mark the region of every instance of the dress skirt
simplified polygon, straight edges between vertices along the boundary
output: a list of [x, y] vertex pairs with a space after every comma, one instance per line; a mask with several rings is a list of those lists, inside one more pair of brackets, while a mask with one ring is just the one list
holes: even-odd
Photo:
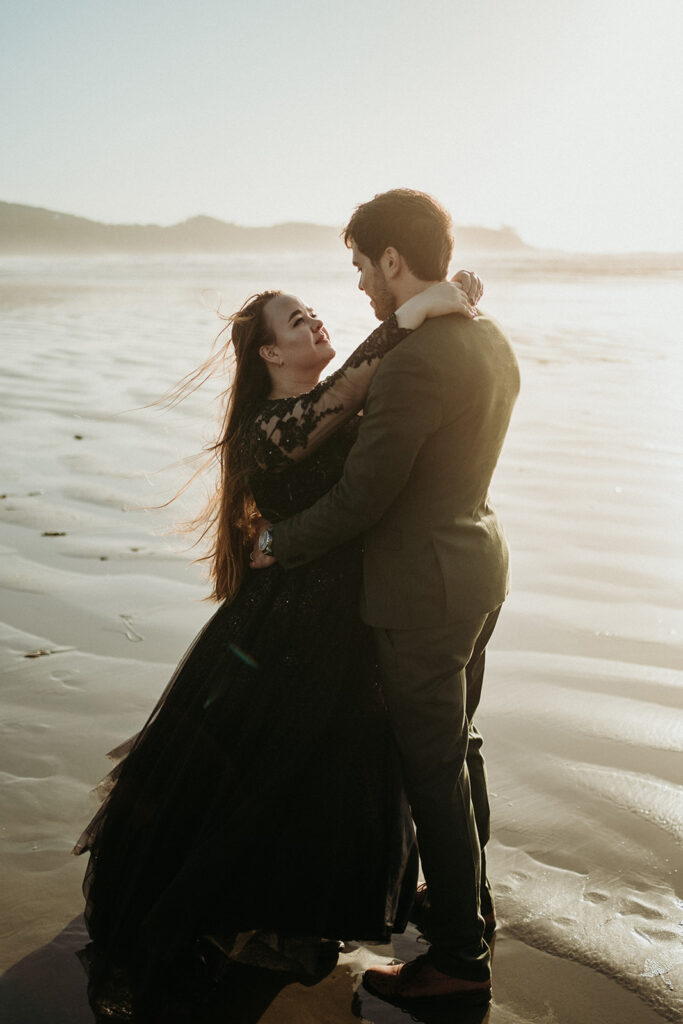
[[417, 858], [412, 822], [403, 790], [397, 752], [382, 700], [370, 631], [359, 618], [360, 548], [355, 542], [334, 550], [322, 560], [285, 573], [279, 565], [249, 573], [235, 600], [220, 607], [194, 641], [142, 731], [118, 752], [126, 755], [105, 781], [106, 799], [75, 849], [91, 853], [85, 881], [86, 920], [92, 940], [90, 1000], [97, 1006], [98, 986], [110, 989], [115, 976], [139, 991], [151, 990], [192, 960], [205, 937], [257, 931], [332, 939], [387, 939], [392, 931], [403, 931], [415, 890]]

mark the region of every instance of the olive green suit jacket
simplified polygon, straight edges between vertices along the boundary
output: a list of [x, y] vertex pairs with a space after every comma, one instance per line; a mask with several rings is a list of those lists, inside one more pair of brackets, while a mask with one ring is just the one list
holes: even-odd
[[502, 604], [508, 589], [508, 548], [502, 527], [488, 500], [489, 485], [502, 447], [519, 387], [519, 368], [508, 340], [496, 322], [482, 315], [473, 320], [455, 315], [430, 319], [383, 358], [370, 387], [358, 438], [348, 457], [341, 480], [312, 507], [273, 527], [273, 555], [288, 569], [322, 556], [327, 550], [362, 532], [364, 539], [362, 614], [368, 624], [381, 628], [405, 629], [440, 625], [484, 614]]

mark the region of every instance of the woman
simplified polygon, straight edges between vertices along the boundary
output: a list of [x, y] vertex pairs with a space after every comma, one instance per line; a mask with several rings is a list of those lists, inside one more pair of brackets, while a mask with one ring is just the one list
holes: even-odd
[[402, 788], [394, 745], [382, 707], [370, 635], [359, 619], [360, 545], [354, 541], [333, 551], [324, 559], [286, 573], [278, 566], [261, 573], [247, 572], [255, 517], [283, 518], [311, 504], [337, 481], [357, 430], [356, 418], [381, 357], [429, 316], [475, 312], [461, 288], [444, 282], [409, 300], [360, 345], [339, 371], [318, 385], [319, 375], [335, 354], [322, 322], [297, 297], [268, 291], [249, 300], [230, 320], [235, 370], [220, 437], [213, 450], [220, 463], [220, 482], [204, 521], [215, 537], [210, 560], [214, 597], [224, 602], [191, 646], [143, 730], [113, 755], [127, 755], [107, 779], [108, 798], [79, 841], [75, 852], [91, 851], [85, 884], [91, 1005], [109, 1018], [152, 1020], [163, 1002], [172, 1004], [201, 963], [231, 956], [272, 966], [316, 969], [321, 939], [384, 938], [404, 927], [415, 890], [417, 860], [412, 825]]

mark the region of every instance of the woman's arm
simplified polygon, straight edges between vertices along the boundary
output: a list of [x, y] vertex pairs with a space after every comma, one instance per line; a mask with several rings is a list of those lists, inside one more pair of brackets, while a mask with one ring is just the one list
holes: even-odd
[[305, 459], [323, 443], [336, 429], [359, 411], [364, 403], [371, 381], [382, 357], [428, 318], [454, 313], [474, 316], [474, 309], [461, 286], [442, 281], [406, 301], [360, 345], [353, 352], [338, 371], [319, 383], [314, 389], [301, 395], [268, 402], [250, 429], [250, 461], [261, 469], [280, 470], [294, 462]]

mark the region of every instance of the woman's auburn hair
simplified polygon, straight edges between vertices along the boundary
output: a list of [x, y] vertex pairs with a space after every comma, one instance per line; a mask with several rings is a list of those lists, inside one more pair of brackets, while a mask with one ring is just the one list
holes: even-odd
[[216, 601], [229, 600], [235, 596], [248, 570], [249, 555], [254, 538], [254, 526], [259, 514], [248, 481], [249, 466], [245, 460], [247, 432], [270, 390], [271, 383], [266, 364], [258, 352], [261, 346], [274, 343], [274, 334], [265, 317], [265, 307], [280, 291], [270, 290], [250, 296], [235, 314], [222, 318], [228, 321], [216, 340], [229, 330], [230, 336], [225, 344], [199, 367], [186, 376], [162, 401], [168, 405], [174, 405], [201, 386], [232, 358], [233, 371], [231, 384], [222, 395], [223, 404], [218, 439], [204, 449], [208, 456], [186, 486], [211, 464], [218, 462], [217, 480], [213, 490], [201, 513], [182, 527], [187, 531], [200, 531], [196, 544], [210, 539], [209, 551], [197, 560], [208, 563], [212, 589], [211, 598]]

